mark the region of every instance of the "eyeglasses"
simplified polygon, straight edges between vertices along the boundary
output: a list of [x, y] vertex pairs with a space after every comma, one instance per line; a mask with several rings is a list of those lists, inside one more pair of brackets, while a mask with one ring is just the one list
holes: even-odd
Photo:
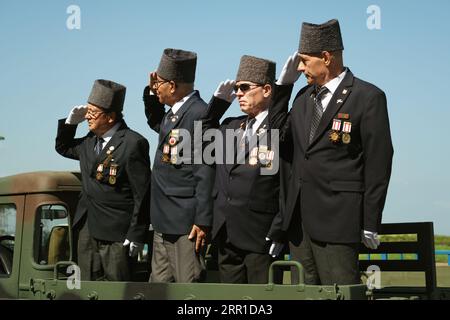
[[238, 93], [239, 90], [241, 90], [241, 92], [245, 94], [247, 92], [254, 89], [254, 88], [264, 86], [260, 84], [254, 84], [242, 83], [244, 84], [236, 85], [235, 85], [233, 89], [235, 93]]
[[89, 110], [88, 108], [87, 112], [87, 116], [95, 120], [96, 119], [101, 115], [105, 113], [104, 111], [97, 111]]
[[165, 83], [171, 82], [168, 80], [156, 80], [153, 84], [153, 89], [155, 90], [159, 89], [159, 87]]

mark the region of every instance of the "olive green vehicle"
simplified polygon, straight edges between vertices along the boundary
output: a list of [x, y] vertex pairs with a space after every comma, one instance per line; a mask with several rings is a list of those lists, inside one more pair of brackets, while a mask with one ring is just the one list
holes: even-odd
[[[410, 229], [418, 226], [426, 228], [418, 231], [418, 242], [414, 248], [411, 244], [400, 244], [401, 250], [419, 250], [419, 258], [403, 266], [400, 261], [393, 265], [390, 261], [361, 261], [362, 270], [367, 270], [367, 265], [380, 263], [382, 270], [398, 271], [402, 268], [414, 271], [424, 271], [426, 276], [426, 286], [422, 288], [406, 287], [368, 290], [367, 284], [343, 286], [315, 286], [302, 284], [301, 264], [289, 261], [277, 261], [271, 267], [268, 283], [263, 285], [239, 285], [214, 283], [217, 273], [213, 257], [208, 255], [208, 278], [206, 282], [193, 284], [163, 283], [152, 284], [147, 282], [150, 266], [149, 250], [145, 250], [133, 264], [133, 282], [79, 281], [79, 270], [76, 265], [76, 254], [72, 236], [71, 223], [81, 189], [80, 174], [68, 172], [35, 172], [0, 178], [0, 299], [34, 299], [41, 300], [64, 299], [150, 299], [168, 299], [235, 300], [244, 299], [267, 300], [295, 300], [316, 299], [347, 300], [357, 299], [362, 300], [383, 298], [428, 299], [445, 299], [450, 297], [450, 288], [437, 288], [434, 261], [434, 244], [426, 242], [432, 229], [432, 223], [404, 225]], [[291, 270], [301, 274], [299, 284], [288, 284]], [[284, 284], [274, 284], [274, 271], [284, 272]], [[386, 252], [398, 252], [399, 246], [395, 249], [383, 244], [379, 247]]]

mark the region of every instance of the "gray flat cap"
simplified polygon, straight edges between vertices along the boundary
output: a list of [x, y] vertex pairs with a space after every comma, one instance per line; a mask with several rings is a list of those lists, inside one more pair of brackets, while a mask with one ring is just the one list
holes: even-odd
[[251, 56], [245, 55], [241, 57], [238, 73], [237, 72], [236, 81], [248, 81], [260, 84], [274, 83], [273, 82], [275, 79], [275, 72], [276, 66], [275, 62], [268, 60]]
[[310, 23], [303, 23], [301, 32], [299, 48], [299, 53], [309, 54], [310, 53], [318, 53], [324, 51], [339, 51], [344, 49], [342, 39], [340, 28], [338, 20], [334, 19], [319, 25]]
[[163, 79], [177, 82], [188, 83], [193, 83], [195, 79], [195, 75], [197, 59], [197, 55], [195, 52], [185, 51], [180, 49], [176, 49], [166, 48], [163, 53], [157, 70], [157, 74]]
[[90, 95], [87, 102], [96, 106], [104, 109], [108, 111], [115, 111], [120, 112], [123, 110], [123, 106], [125, 98], [126, 91], [126, 87], [122, 85], [109, 80], [99, 79], [94, 82]]

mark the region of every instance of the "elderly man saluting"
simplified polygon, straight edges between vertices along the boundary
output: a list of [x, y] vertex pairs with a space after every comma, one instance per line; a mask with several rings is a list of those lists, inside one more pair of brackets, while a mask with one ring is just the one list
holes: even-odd
[[[81, 268], [81, 280], [98, 280], [125, 281], [130, 279], [128, 255], [136, 255], [141, 247], [149, 224], [149, 195], [150, 175], [149, 144], [145, 138], [128, 127], [123, 119], [122, 113], [126, 90], [124, 86], [109, 80], [95, 80], [87, 105], [74, 107], [66, 119], [59, 120], [56, 142], [56, 151], [63, 156], [75, 160], [79, 160], [82, 178], [82, 190], [73, 222], [78, 240], [78, 263]], [[74, 139], [77, 125], [85, 120], [88, 122], [90, 132], [85, 137]]]
[[290, 176], [290, 184], [287, 190], [286, 208], [283, 215], [283, 229], [289, 231], [291, 259], [298, 260], [304, 265], [306, 283], [327, 285], [338, 284], [342, 285], [359, 283], [358, 250], [361, 239], [367, 247], [376, 248], [379, 243], [377, 232], [380, 224], [390, 177], [393, 153], [385, 93], [375, 86], [359, 79], [343, 64], [343, 44], [338, 20], [331, 20], [322, 24], [303, 23], [298, 53], [289, 58], [285, 66], [287, 77], [278, 80], [280, 85], [292, 88], [302, 71], [305, 75], [308, 85], [300, 90], [295, 99], [289, 115], [286, 108], [270, 114], [270, 125], [285, 125], [280, 138], [286, 150], [291, 150], [287, 157], [291, 162], [292, 169], [284, 174]]
[[[289, 97], [284, 93], [273, 92], [276, 65], [272, 61], [244, 54], [241, 59], [235, 82], [228, 80], [219, 85], [210, 104], [208, 118], [213, 127], [219, 128], [223, 141], [223, 147], [216, 145], [216, 176], [213, 194], [214, 200], [214, 221], [212, 235], [217, 244], [219, 268], [221, 282], [230, 283], [267, 283], [269, 267], [274, 258], [281, 252], [283, 237], [279, 206], [279, 192], [280, 186], [278, 168], [274, 163], [278, 154], [278, 145], [272, 141], [271, 128], [268, 123], [268, 113], [270, 108], [279, 108], [289, 103]], [[245, 115], [225, 119], [219, 126], [220, 119], [230, 106], [236, 96], [241, 110]], [[274, 106], [272, 98], [285, 96], [284, 101], [276, 98], [278, 104]], [[290, 89], [280, 88], [280, 90], [290, 93]], [[231, 131], [236, 133], [236, 137], [227, 133]]]
[[[150, 74], [150, 83], [144, 90], [145, 113], [150, 127], [160, 135], [153, 168], [151, 204], [151, 222], [154, 229], [151, 282], [194, 282], [201, 281], [205, 275], [204, 252], [206, 240], [212, 221], [212, 207], [211, 192], [213, 181], [213, 170], [207, 165], [194, 161], [194, 153], [202, 151], [194, 147], [194, 123], [201, 120], [206, 114], [207, 106], [194, 86], [197, 58], [196, 53], [179, 49], [164, 49], [157, 71]], [[164, 105], [169, 105], [169, 110], [165, 112]]]

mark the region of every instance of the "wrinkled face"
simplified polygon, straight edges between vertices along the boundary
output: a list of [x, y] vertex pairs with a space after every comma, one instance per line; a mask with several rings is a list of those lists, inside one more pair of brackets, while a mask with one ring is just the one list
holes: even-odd
[[88, 104], [87, 112], [84, 118], [88, 121], [89, 130], [99, 136], [101, 135], [110, 129], [114, 123], [114, 117], [111, 115], [114, 113], [107, 113], [102, 109], [92, 104]]
[[153, 89], [155, 90], [158, 97], [160, 103], [164, 104], [169, 105], [172, 97], [173, 91], [173, 82], [166, 80], [162, 78], [157, 75], [157, 80], [154, 84], [154, 88]]
[[247, 81], [238, 81], [236, 84], [234, 89], [239, 102], [241, 111], [247, 114], [252, 117], [257, 115], [266, 108], [267, 104], [267, 100], [270, 99], [272, 87], [269, 84], [263, 85]]
[[297, 70], [304, 73], [308, 84], [315, 84], [320, 86], [324, 84], [328, 70], [323, 57], [322, 54], [299, 54], [300, 58], [301, 58]]

